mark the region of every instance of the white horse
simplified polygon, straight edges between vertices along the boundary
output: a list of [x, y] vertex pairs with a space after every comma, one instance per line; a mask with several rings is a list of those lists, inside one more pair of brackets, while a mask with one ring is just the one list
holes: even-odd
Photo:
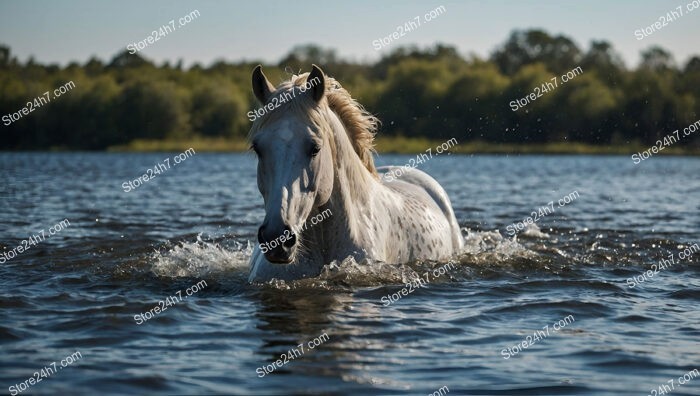
[[[311, 73], [295, 75], [275, 89], [257, 65], [252, 76], [253, 92], [265, 110], [252, 126], [249, 139], [258, 160], [257, 184], [264, 200], [266, 215], [258, 231], [258, 240], [250, 261], [249, 282], [267, 281], [274, 278], [288, 280], [318, 276], [325, 264], [352, 257], [358, 262], [366, 258], [387, 263], [403, 263], [418, 259], [446, 261], [463, 247], [463, 240], [449, 199], [443, 188], [432, 178], [422, 171], [401, 169], [402, 175], [399, 179], [379, 177], [379, 173], [390, 173], [394, 167], [375, 168], [373, 160], [373, 142], [378, 120], [363, 109], [337, 81], [326, 75], [314, 64]], [[311, 219], [314, 224], [304, 224]]]

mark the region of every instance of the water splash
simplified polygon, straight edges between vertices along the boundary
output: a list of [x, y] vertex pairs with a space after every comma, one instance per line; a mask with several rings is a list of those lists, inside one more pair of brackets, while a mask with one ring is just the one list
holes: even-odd
[[540, 239], [549, 238], [550, 235], [541, 231], [541, 230], [537, 225], [533, 223], [528, 223], [525, 228], [518, 236], [525, 237], [535, 239]]
[[319, 278], [330, 282], [347, 284], [357, 286], [369, 286], [388, 283], [405, 283], [417, 277], [415, 270], [408, 265], [397, 265], [371, 260], [365, 259], [358, 262], [352, 258], [348, 258], [340, 262], [334, 261], [324, 267]]
[[492, 231], [473, 231], [465, 227], [462, 231], [467, 234], [464, 238], [465, 243], [461, 253], [463, 255], [470, 255], [474, 256], [479, 255], [492, 261], [494, 260], [499, 261], [517, 256], [529, 256], [533, 253], [518, 242], [516, 237], [511, 239], [502, 236], [498, 230]]
[[[153, 253], [151, 272], [160, 277], [224, 277], [233, 275], [237, 278], [247, 273], [253, 247], [250, 241], [241, 242], [234, 240], [226, 245], [204, 240], [200, 233], [195, 242], [182, 241]], [[425, 272], [446, 263], [426, 260], [420, 260], [398, 265], [367, 259], [357, 261], [350, 257], [340, 261], [334, 261], [326, 265], [318, 277], [289, 282], [274, 280], [264, 283], [264, 286], [279, 289], [285, 289], [301, 287], [315, 287], [330, 288], [351, 286], [362, 287], [390, 284], [405, 284]], [[515, 261], [527, 260], [534, 261], [539, 256], [534, 252], [527, 249], [517, 242], [517, 238], [507, 238], [502, 236], [499, 231], [474, 231], [463, 228], [465, 247], [449, 261], [456, 264], [454, 271], [450, 274], [449, 278], [462, 278], [472, 272], [473, 267], [508, 267]]]
[[221, 246], [220, 244], [203, 240], [200, 233], [195, 242], [180, 242], [176, 245], [165, 250], [155, 252], [152, 258], [152, 272], [158, 276], [169, 277], [204, 277], [214, 275], [223, 275], [229, 273], [238, 273], [247, 271], [249, 258], [253, 252], [250, 242], [243, 243], [236, 241], [232, 241], [233, 245], [231, 248]]

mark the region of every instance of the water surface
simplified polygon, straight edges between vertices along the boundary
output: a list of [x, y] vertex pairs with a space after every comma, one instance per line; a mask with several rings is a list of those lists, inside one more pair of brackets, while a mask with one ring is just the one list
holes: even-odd
[[[700, 367], [700, 251], [680, 261], [679, 254], [700, 244], [700, 159], [656, 157], [635, 166], [629, 157], [581, 156], [440, 156], [420, 165], [448, 190], [467, 244], [450, 270], [387, 306], [381, 298], [398, 292], [419, 275], [446, 263], [413, 263], [403, 266], [347, 262], [333, 264], [320, 278], [288, 283], [247, 285], [247, 262], [258, 225], [264, 214], [255, 181], [255, 158], [246, 154], [195, 154], [175, 166], [172, 153], [138, 154], [78, 153], [0, 153], [0, 251], [8, 253], [25, 239], [66, 219], [71, 224], [0, 265], [0, 383], [5, 391], [31, 377], [34, 372], [79, 351], [81, 358], [32, 386], [22, 394], [428, 394], [446, 385], [453, 395], [559, 394], [644, 395], [673, 379], [676, 395], [700, 395], [700, 376], [680, 386], [678, 378]], [[127, 193], [121, 185], [170, 157], [171, 168]], [[554, 210], [513, 238], [506, 227], [526, 218], [555, 200]], [[179, 293], [183, 298], [139, 325], [134, 318]], [[630, 281], [670, 256], [675, 262], [630, 288]], [[292, 350], [294, 359], [262, 377], [259, 371]], [[406, 164], [412, 156], [380, 155], [377, 164]], [[516, 346], [546, 328], [549, 334], [518, 350]], [[207, 286], [185, 298], [186, 289], [204, 280]], [[556, 202], [575, 191], [578, 196], [562, 208]], [[293, 352], [303, 342], [306, 346], [303, 354]], [[563, 319], [566, 325], [555, 331], [553, 326]]]

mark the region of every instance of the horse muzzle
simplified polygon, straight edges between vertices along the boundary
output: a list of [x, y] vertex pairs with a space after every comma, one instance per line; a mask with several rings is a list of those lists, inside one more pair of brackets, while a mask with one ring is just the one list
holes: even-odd
[[288, 264], [292, 262], [296, 252], [297, 238], [290, 228], [285, 226], [281, 233], [272, 231], [264, 224], [258, 229], [258, 240], [261, 250], [269, 262], [275, 264]]

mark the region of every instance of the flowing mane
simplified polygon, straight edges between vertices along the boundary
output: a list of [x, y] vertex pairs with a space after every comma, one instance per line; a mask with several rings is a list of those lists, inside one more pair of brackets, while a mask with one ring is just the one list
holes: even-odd
[[[357, 155], [362, 163], [372, 175], [378, 176], [373, 159], [374, 148], [373, 144], [375, 135], [380, 121], [370, 113], [359, 103], [333, 78], [326, 76], [324, 101], [328, 108], [336, 114], [342, 123]], [[294, 95], [293, 99], [266, 113], [256, 119], [251, 128], [248, 138], [250, 141], [260, 129], [269, 122], [281, 118], [284, 112], [280, 109], [285, 107], [317, 127], [322, 131], [331, 131], [330, 126], [320, 110], [324, 107], [324, 102], [317, 103], [307, 95]], [[299, 75], [293, 75], [289, 80], [279, 84], [272, 96], [280, 98], [286, 93], [296, 89], [305, 85], [310, 72]]]

